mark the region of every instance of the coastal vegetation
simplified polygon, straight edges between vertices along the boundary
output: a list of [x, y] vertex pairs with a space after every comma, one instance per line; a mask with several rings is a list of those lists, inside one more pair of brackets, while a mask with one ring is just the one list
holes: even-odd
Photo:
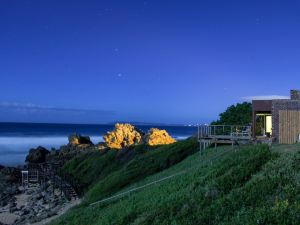
[[[69, 137], [69, 143], [57, 149], [48, 150], [41, 146], [30, 149], [26, 158], [27, 166], [21, 169], [28, 171], [28, 178], [21, 182], [27, 187], [20, 186], [21, 178], [21, 173], [20, 169], [0, 166], [0, 224], [19, 224], [19, 225], [43, 221], [61, 214], [61, 211], [76, 204], [80, 201], [77, 198], [79, 194], [81, 198], [84, 193], [92, 201], [114, 193], [120, 190], [124, 187], [147, 176], [163, 170], [179, 162], [196, 151], [197, 142], [191, 138], [189, 142], [177, 142], [165, 130], [151, 129], [146, 133], [129, 124], [116, 124], [115, 129], [105, 135], [105, 142], [93, 143], [88, 136], [83, 136], [79, 134], [74, 134]], [[88, 204], [88, 202], [83, 201], [83, 204]], [[135, 138], [139, 135], [140, 139]], [[173, 145], [165, 145], [173, 143]], [[143, 170], [139, 169], [143, 166]]]
[[143, 145], [133, 146], [130, 148], [119, 151], [114, 150], [99, 152], [90, 152], [82, 154], [66, 163], [66, 164], [63, 168], [63, 172], [77, 181], [77, 184], [80, 185], [88, 197], [85, 202], [89, 203], [110, 195], [120, 190], [128, 185], [145, 178], [150, 175], [168, 168], [181, 161], [198, 150], [197, 146], [198, 146], [196, 139], [188, 139], [190, 140], [176, 142], [170, 145], [153, 146]]
[[[28, 157], [29, 161], [46, 160], [46, 162], [55, 165], [60, 165], [59, 176], [72, 180], [72, 185], [80, 190], [81, 198], [81, 203], [51, 223], [52, 225], [83, 224], [118, 224], [122, 225], [129, 224], [139, 225], [154, 224], [222, 224], [226, 225], [251, 224], [297, 224], [300, 219], [300, 154], [299, 145], [275, 145], [271, 147], [264, 145], [247, 145], [235, 147], [227, 146], [222, 146], [215, 149], [209, 148], [200, 154], [197, 139], [193, 137], [169, 144], [150, 144], [150, 136], [155, 143], [155, 136], [167, 141], [168, 137], [164, 131], [154, 129], [147, 134], [141, 133], [136, 128], [125, 125], [107, 134], [118, 138], [108, 140], [118, 142], [122, 148], [110, 148], [106, 143], [92, 144], [88, 138], [77, 135], [70, 136], [69, 144], [56, 151], [47, 152], [46, 156], [40, 153], [41, 148], [32, 149]], [[38, 214], [46, 218], [52, 215], [52, 207], [50, 211], [42, 209]], [[137, 131], [141, 137], [141, 142], [130, 141]], [[52, 195], [48, 194], [41, 199], [59, 209], [58, 205], [46, 200]], [[33, 201], [40, 206], [39, 201]], [[53, 190], [50, 184], [49, 191]], [[37, 198], [38, 194], [31, 199]]]
[[[195, 153], [197, 149], [195, 140], [188, 140], [146, 151], [144, 146], [135, 147], [136, 155], [126, 163], [120, 164], [111, 169], [105, 176], [97, 176], [91, 171], [95, 170], [102, 171], [100, 164], [116, 158], [116, 153], [112, 153], [101, 163], [93, 160], [91, 155], [82, 156], [85, 160], [74, 159], [65, 166], [64, 170], [77, 175], [82, 180], [86, 180], [89, 185], [83, 203], [52, 223], [53, 225], [74, 224], [208, 224], [298, 224], [300, 217], [300, 185], [299, 181], [300, 171], [300, 154], [297, 146], [277, 146], [271, 149], [264, 145], [239, 147], [241, 148], [220, 147], [215, 150], [210, 148], [202, 155]], [[102, 203], [91, 205], [89, 204], [162, 179], [184, 171], [183, 173], [168, 180], [160, 182], [125, 196]], [[184, 151], [186, 156], [194, 152], [193, 154], [181, 161], [184, 157], [180, 156]], [[95, 177], [96, 182], [91, 178]], [[98, 158], [104, 157], [99, 155]]]
[[218, 120], [211, 123], [213, 125], [237, 125], [246, 126], [250, 124], [251, 123], [252, 115], [252, 104], [248, 102], [242, 102], [244, 103], [239, 103], [235, 105], [232, 105], [226, 109], [226, 111], [220, 114]]

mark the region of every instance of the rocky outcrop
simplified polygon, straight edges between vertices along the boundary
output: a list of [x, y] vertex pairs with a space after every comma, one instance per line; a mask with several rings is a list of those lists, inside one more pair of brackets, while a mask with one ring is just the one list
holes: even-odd
[[69, 145], [73, 146], [84, 145], [93, 145], [93, 144], [88, 136], [82, 136], [78, 134], [74, 134], [74, 135], [69, 136], [68, 141], [69, 139]]
[[157, 145], [161, 145], [170, 144], [176, 142], [176, 140], [171, 137], [167, 132], [166, 130], [161, 130], [156, 128], [152, 128], [148, 133], [149, 134], [146, 134], [144, 138], [144, 142], [148, 145], [153, 146]]
[[43, 187], [38, 184], [32, 184], [25, 188], [21, 186], [17, 187], [15, 192], [10, 194], [9, 198], [5, 198], [4, 200], [0, 201], [0, 218], [2, 216], [1, 212], [9, 212], [10, 216], [14, 216], [14, 222], [9, 222], [9, 224], [22, 225], [31, 224], [42, 221], [41, 224], [44, 224], [44, 220], [55, 215], [59, 214], [66, 204], [70, 204], [69, 200], [65, 196], [54, 184], [49, 181], [43, 185]]
[[106, 145], [110, 148], [115, 149], [120, 149], [134, 145], [136, 145], [142, 143], [142, 138], [144, 134], [143, 132], [137, 129], [133, 126], [129, 124], [120, 124], [116, 123], [115, 128], [112, 132], [109, 132], [103, 137]]
[[170, 144], [176, 142], [176, 140], [171, 137], [167, 132], [166, 130], [162, 130], [155, 128], [150, 129], [148, 133], [145, 136], [144, 132], [143, 132], [132, 125], [128, 124], [117, 124], [116, 123], [115, 128], [112, 132], [108, 132], [103, 138], [104, 138], [105, 144], [106, 146], [112, 149], [120, 149], [135, 145], [142, 144], [146, 144], [152, 146], [157, 145], [161, 145]]
[[20, 174], [20, 170], [16, 168], [10, 167], [3, 167], [0, 171], [0, 207], [7, 205], [14, 195], [19, 193], [17, 187], [19, 183]]
[[46, 161], [46, 157], [49, 153], [50, 155], [50, 150], [49, 152], [46, 148], [39, 146], [40, 147], [30, 149], [29, 153], [26, 158], [26, 162], [31, 163], [44, 163]]

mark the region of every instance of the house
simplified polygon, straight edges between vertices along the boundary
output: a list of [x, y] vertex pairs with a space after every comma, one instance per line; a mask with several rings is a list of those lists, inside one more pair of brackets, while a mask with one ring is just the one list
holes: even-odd
[[253, 138], [260, 139], [271, 138], [274, 142], [282, 144], [292, 144], [300, 141], [300, 90], [290, 90], [290, 99], [284, 99], [262, 100], [253, 100], [252, 105], [253, 109], [252, 116], [253, 119], [252, 124], [252, 132]]

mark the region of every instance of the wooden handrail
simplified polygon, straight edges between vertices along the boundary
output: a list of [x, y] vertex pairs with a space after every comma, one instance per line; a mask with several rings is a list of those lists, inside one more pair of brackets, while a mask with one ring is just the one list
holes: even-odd
[[198, 139], [205, 137], [209, 137], [226, 136], [234, 136], [251, 137], [251, 126], [233, 125], [205, 125], [203, 126], [199, 126], [198, 129]]

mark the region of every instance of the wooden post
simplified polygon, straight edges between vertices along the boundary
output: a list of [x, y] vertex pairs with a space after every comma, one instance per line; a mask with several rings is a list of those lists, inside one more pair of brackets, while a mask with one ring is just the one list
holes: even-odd
[[52, 171], [52, 175], [53, 189], [53, 193], [54, 195], [55, 186], [55, 182], [56, 184], [55, 179], [55, 177], [53, 172]]
[[63, 187], [63, 180], [62, 178], [60, 184], [61, 196], [63, 195], [62, 189]]
[[199, 141], [200, 153], [201, 156], [202, 154], [202, 141]]

